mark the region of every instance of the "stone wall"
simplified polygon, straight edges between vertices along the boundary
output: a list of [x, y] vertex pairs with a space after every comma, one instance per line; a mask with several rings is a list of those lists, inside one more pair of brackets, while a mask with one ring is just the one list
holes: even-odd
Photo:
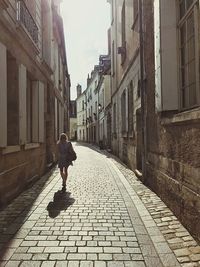
[[144, 9], [145, 25], [147, 25], [145, 33], [145, 46], [146, 84], [147, 123], [147, 171], [146, 184], [150, 186], [165, 202], [188, 229], [188, 230], [200, 240], [200, 179], [200, 109], [193, 110], [180, 113], [169, 112], [167, 113], [157, 113], [155, 110], [155, 89], [154, 56], [153, 23], [153, 1], [145, 1]]
[[24, 150], [13, 153], [9, 153], [1, 156], [0, 165], [0, 206], [4, 206], [6, 204], [16, 196], [23, 190], [24, 190], [27, 185], [36, 179], [37, 179], [44, 173], [46, 165], [46, 158], [45, 149], [44, 145], [39, 148], [31, 149]]

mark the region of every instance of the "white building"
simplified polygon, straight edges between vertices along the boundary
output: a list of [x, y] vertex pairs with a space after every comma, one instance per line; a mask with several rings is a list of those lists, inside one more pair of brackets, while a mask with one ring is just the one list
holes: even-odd
[[86, 97], [85, 92], [82, 92], [82, 89], [80, 85], [77, 85], [77, 97], [76, 101], [77, 107], [77, 141], [83, 141], [83, 142], [87, 140], [86, 131]]

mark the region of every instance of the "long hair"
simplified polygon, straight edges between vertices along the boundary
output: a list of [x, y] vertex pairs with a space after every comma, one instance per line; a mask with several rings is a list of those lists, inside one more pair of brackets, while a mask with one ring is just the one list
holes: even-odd
[[67, 134], [63, 133], [61, 133], [60, 137], [57, 143], [59, 144], [65, 142], [69, 141], [68, 140], [68, 138]]

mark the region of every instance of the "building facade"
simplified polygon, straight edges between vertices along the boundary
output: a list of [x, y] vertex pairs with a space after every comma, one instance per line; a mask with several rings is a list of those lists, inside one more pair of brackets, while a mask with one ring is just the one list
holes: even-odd
[[134, 170], [138, 169], [142, 171], [142, 180], [156, 192], [176, 214], [182, 222], [196, 237], [200, 240], [200, 228], [199, 224], [200, 216], [199, 208], [200, 202], [200, 145], [199, 141], [200, 117], [199, 56], [199, 0], [190, 1], [134, 0], [109, 1], [111, 5], [111, 88], [112, 124], [112, 151]]
[[56, 161], [55, 141], [57, 140], [59, 134], [69, 123], [64, 115], [64, 110], [67, 112], [66, 102], [69, 95], [70, 80], [68, 72], [64, 39], [62, 20], [59, 14], [59, 1], [41, 0], [32, 1], [30, 0], [16, 0], [8, 1], [0, 0], [0, 7], [0, 111], [0, 205], [4, 205], [24, 189], [27, 184], [39, 178], [45, 171], [48, 167]]
[[[150, 27], [146, 37], [149, 46], [149, 50], [145, 57], [148, 86], [146, 92], [147, 136], [147, 182], [163, 199], [181, 220], [186, 227], [200, 240], [200, 227], [199, 223], [200, 217], [200, 179], [200, 98], [199, 75], [199, 27], [200, 23], [199, 18], [199, 1], [152, 1], [151, 6], [155, 13], [150, 12], [152, 16], [146, 14]], [[154, 62], [155, 78], [152, 74], [152, 70], [148, 66], [150, 62]], [[154, 33], [154, 45], [150, 35]], [[149, 6], [145, 6], [146, 11]]]
[[112, 152], [117, 155], [128, 165], [133, 169], [136, 168], [141, 169], [142, 161], [142, 156], [141, 149], [142, 145], [140, 117], [141, 111], [140, 81], [141, 77], [140, 72], [139, 33], [139, 21], [138, 2], [130, 0], [121, 0], [117, 1], [109, 1], [111, 5], [111, 85], [112, 119]]
[[98, 103], [99, 101], [98, 96], [99, 98], [98, 90], [98, 86], [100, 78], [99, 67], [100, 66], [96, 65], [91, 73], [91, 76], [88, 76], [87, 81], [87, 87], [85, 91], [86, 99], [86, 130], [87, 140], [89, 143], [98, 144], [99, 140], [99, 136], [98, 119]]
[[77, 140], [77, 109], [76, 100], [71, 100], [70, 103], [70, 132], [69, 136], [70, 140], [74, 141]]
[[77, 97], [76, 101], [77, 109], [77, 141], [87, 142], [86, 127], [86, 96], [85, 92], [86, 91], [82, 92], [82, 88], [81, 85], [77, 85]]

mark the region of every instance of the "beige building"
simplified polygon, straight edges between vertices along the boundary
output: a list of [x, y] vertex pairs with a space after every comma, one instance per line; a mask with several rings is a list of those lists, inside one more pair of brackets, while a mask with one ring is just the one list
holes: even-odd
[[156, 192], [189, 230], [200, 240], [200, 229], [199, 225], [200, 215], [199, 207], [200, 199], [200, 111], [199, 58], [199, 1], [150, 0], [146, 1], [130, 0], [109, 1], [112, 9], [111, 32], [112, 55], [111, 59], [112, 117], [112, 148], [115, 153], [134, 170], [138, 169], [142, 170], [142, 180]]
[[87, 140], [89, 143], [98, 144], [99, 140], [98, 123], [98, 86], [100, 78], [99, 67], [100, 66], [96, 65], [91, 73], [91, 74], [87, 79], [87, 87], [85, 92], [86, 96], [86, 125], [87, 131], [86, 129]]
[[0, 205], [4, 205], [8, 201], [18, 194], [29, 183], [37, 179], [44, 173], [48, 166], [56, 161], [55, 143], [60, 133], [67, 130], [68, 126], [67, 116], [68, 112], [66, 103], [68, 103], [70, 82], [67, 65], [62, 19], [59, 14], [59, 1], [47, 0], [38, 0], [34, 1], [30, 0], [15, 0], [9, 1], [1, 0], [0, 5], [0, 112]]
[[121, 0], [115, 1], [108, 1], [111, 5], [111, 87], [112, 109], [112, 151], [117, 155], [132, 168], [137, 168], [141, 169], [142, 156], [141, 155], [141, 139], [140, 135], [141, 131], [138, 117], [140, 116], [141, 99], [140, 96], [140, 67], [139, 44], [139, 30], [138, 1], [126, 0]]
[[77, 140], [77, 109], [76, 102], [75, 100], [71, 100], [70, 103], [70, 128], [69, 139], [73, 141], [73, 140]]

